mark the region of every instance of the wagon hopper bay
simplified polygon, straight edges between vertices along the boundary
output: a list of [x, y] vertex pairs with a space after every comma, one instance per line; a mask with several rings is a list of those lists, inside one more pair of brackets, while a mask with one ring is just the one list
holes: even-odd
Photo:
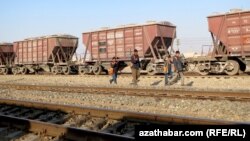
[[15, 57], [13, 49], [13, 44], [11, 43], [0, 43], [0, 74], [5, 74], [5, 75], [10, 73], [12, 65], [13, 65], [14, 61], [14, 57]]
[[250, 73], [250, 11], [243, 11], [239, 9], [237, 10], [233, 10], [224, 14], [213, 15], [208, 17], [208, 21], [209, 31], [211, 34], [212, 39], [214, 48], [211, 52], [209, 52], [208, 56], [195, 58], [191, 58], [187, 59], [190, 64], [195, 64], [198, 68], [199, 73], [203, 75], [208, 75], [206, 74], [213, 73], [217, 74], [221, 73], [225, 73], [229, 75], [235, 75], [241, 72], [245, 72]]
[[[142, 70], [146, 70], [150, 74], [163, 73], [164, 57], [168, 54], [168, 50], [172, 45], [173, 41], [176, 35], [176, 27], [172, 23], [168, 22], [152, 22], [147, 24], [139, 25], [131, 25], [114, 28], [110, 29], [108, 28], [101, 30], [90, 32], [83, 33], [83, 42], [86, 48], [82, 64], [79, 68], [79, 73], [82, 74], [94, 73], [95, 74], [101, 74], [102, 72], [106, 72], [113, 57], [118, 57], [122, 65], [122, 69], [129, 65], [130, 59], [134, 49], [137, 49], [140, 57], [140, 61], [142, 65]], [[88, 53], [90, 58], [86, 57]]]
[[51, 72], [55, 74], [63, 73], [64, 74], [68, 74], [72, 71], [76, 70], [74, 63], [72, 63], [72, 57], [75, 52], [78, 45], [78, 38], [70, 35], [53, 35], [49, 36], [45, 36], [36, 38], [31, 38], [20, 41], [14, 42], [14, 51], [16, 56], [15, 59], [14, 64], [15, 64], [12, 68], [12, 73], [15, 74], [19, 74], [36, 73], [40, 71], [45, 72]]

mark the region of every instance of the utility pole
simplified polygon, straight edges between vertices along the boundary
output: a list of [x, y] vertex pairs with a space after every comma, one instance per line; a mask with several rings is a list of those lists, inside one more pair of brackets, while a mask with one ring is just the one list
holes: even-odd
[[180, 40], [181, 39], [178, 39], [176, 40], [177, 50], [179, 50]]

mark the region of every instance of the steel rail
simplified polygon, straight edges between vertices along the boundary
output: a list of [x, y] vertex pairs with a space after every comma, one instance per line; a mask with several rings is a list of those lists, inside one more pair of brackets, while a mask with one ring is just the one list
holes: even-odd
[[163, 123], [190, 124], [220, 124], [234, 124], [239, 122], [226, 121], [198, 118], [189, 117], [185, 116], [165, 115], [156, 114], [142, 113], [128, 111], [114, 110], [104, 109], [102, 108], [84, 107], [69, 105], [63, 105], [57, 104], [45, 103], [30, 101], [24, 101], [9, 99], [0, 99], [0, 104], [4, 104], [11, 105], [27, 107], [28, 108], [45, 109], [53, 111], [61, 111], [67, 113], [79, 114], [88, 115], [94, 117], [104, 117], [115, 120], [134, 119], [153, 122], [158, 123]]
[[[238, 124], [242, 125], [245, 124], [249, 125], [250, 123], [246, 122], [236, 122], [230, 121], [214, 120], [202, 118], [197, 118], [181, 116], [169, 115], [164, 115], [144, 113], [125, 111], [112, 110], [99, 108], [83, 107], [68, 105], [61, 105], [57, 104], [45, 103], [30, 101], [24, 101], [9, 99], [0, 99], [0, 104], [5, 105], [21, 107], [40, 110], [61, 111], [73, 115], [81, 114], [79, 115], [85, 115], [89, 117], [93, 117], [109, 119], [121, 121], [122, 124], [125, 121], [131, 121], [141, 123], [148, 125], [153, 124], [167, 125], [172, 124], [179, 124], [202, 125], [233, 125]], [[135, 140], [134, 136], [123, 134], [121, 135], [110, 132], [106, 129], [98, 131], [82, 129], [83, 128], [78, 128], [46, 122], [19, 117], [10, 116], [14, 114], [6, 115], [0, 112], [0, 125], [5, 125], [8, 127], [13, 127], [18, 128], [26, 132], [30, 132], [37, 133], [41, 135], [51, 136], [59, 138], [79, 141], [84, 140], [98, 140], [107, 141], [111, 140], [118, 141], [126, 141]], [[116, 126], [110, 128], [116, 128]]]
[[111, 141], [109, 140], [120, 141], [127, 141], [134, 140], [134, 138], [132, 137], [123, 136], [114, 134], [100, 132], [82, 129], [70, 127], [68, 127], [61, 125], [44, 122], [37, 121], [28, 119], [18, 118], [4, 115], [0, 115], [0, 122], [3, 125], [11, 126], [16, 127], [29, 132], [38, 133], [42, 135], [57, 137], [76, 141], [80, 141], [88, 139], [94, 140]]
[[181, 88], [167, 88], [169, 89], [161, 88], [150, 88], [130, 87], [126, 88], [122, 87], [100, 87], [78, 86], [61, 86], [35, 85], [13, 84], [8, 84], [4, 83], [6, 84], [0, 84], [0, 88], [10, 89], [23, 90], [45, 91], [60, 92], [80, 93], [99, 94], [104, 94], [111, 95], [109, 94], [122, 95], [138, 96], [151, 97], [165, 97], [189, 99], [202, 99], [221, 100], [242, 101], [250, 101], [250, 92], [246, 90], [229, 90], [209, 89], [205, 89], [189, 88], [185, 87]]

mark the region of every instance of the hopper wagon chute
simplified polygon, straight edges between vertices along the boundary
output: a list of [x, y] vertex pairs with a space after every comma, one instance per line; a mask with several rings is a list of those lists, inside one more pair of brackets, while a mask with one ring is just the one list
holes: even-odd
[[77, 48], [78, 44], [78, 38], [70, 35], [51, 35], [49, 36], [44, 36], [35, 38], [31, 38], [20, 41], [14, 42], [14, 51], [16, 55], [15, 60], [15, 65], [12, 69], [12, 73], [15, 74], [19, 74], [36, 73], [40, 71], [45, 72], [51, 72], [55, 74], [63, 73], [64, 74], [68, 74], [75, 69], [77, 69], [72, 61], [73, 54], [74, 54]]
[[234, 9], [229, 12], [221, 14], [212, 15], [207, 17], [208, 21], [209, 33], [210, 31], [212, 39], [213, 45], [213, 49], [208, 56], [204, 57], [191, 58], [188, 62], [194, 63], [197, 67], [198, 72], [203, 75], [206, 75], [211, 73], [218, 74], [225, 73], [229, 75], [235, 75], [241, 72], [250, 72], [250, 11], [246, 11], [239, 9]]
[[[142, 70], [146, 70], [150, 75], [163, 72], [164, 59], [169, 53], [168, 49], [172, 46], [173, 41], [176, 35], [176, 27], [169, 22], [149, 22], [149, 23], [138, 25], [127, 25], [115, 28], [107, 28], [95, 31], [83, 33], [83, 42], [86, 48], [86, 49], [82, 64], [79, 68], [79, 74], [86, 74], [93, 73], [97, 75], [103, 73], [101, 72], [106, 72], [113, 57], [119, 58], [120, 62], [123, 67], [129, 66], [130, 60], [132, 54], [134, 49], [137, 49], [140, 59]], [[91, 54], [89, 59], [86, 54]]]

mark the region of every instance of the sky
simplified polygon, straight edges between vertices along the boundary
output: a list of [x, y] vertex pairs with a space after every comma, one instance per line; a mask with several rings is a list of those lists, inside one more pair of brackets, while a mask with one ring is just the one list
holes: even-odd
[[201, 52], [202, 45], [211, 45], [211, 38], [208, 29], [207, 21], [206, 17], [216, 12], [227, 13], [230, 9], [239, 8], [246, 10], [250, 10], [250, 4], [249, 0], [0, 0], [0, 42], [12, 42], [31, 37], [35, 37], [54, 34], [70, 34], [79, 37], [79, 45], [77, 51], [78, 55], [84, 53], [84, 46], [81, 39], [82, 37], [81, 33], [104, 27], [115, 27], [121, 25], [134, 23], [139, 24], [144, 23], [147, 21], [168, 21], [177, 26], [177, 39], [176, 38], [174, 45], [177, 49], [176, 40], [180, 39], [178, 49], [183, 52]]

